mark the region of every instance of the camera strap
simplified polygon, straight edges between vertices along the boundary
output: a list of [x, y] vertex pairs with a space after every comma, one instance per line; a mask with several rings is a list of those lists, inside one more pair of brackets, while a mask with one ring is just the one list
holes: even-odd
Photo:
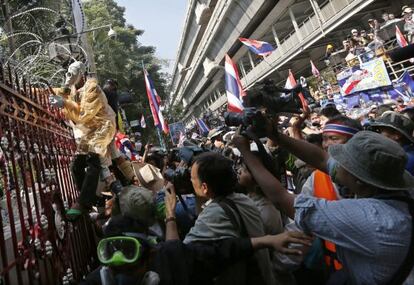
[[191, 221], [193, 222], [195, 221], [197, 217], [193, 214], [192, 214], [184, 200], [181, 194], [179, 194], [177, 195], [182, 205], [185, 212]]
[[[214, 198], [214, 202], [218, 203], [220, 206], [225, 212], [227, 216], [230, 220], [232, 224], [240, 234], [241, 237], [249, 237], [244, 221], [241, 215], [239, 210], [233, 200], [230, 199], [226, 197], [219, 197], [215, 199]], [[237, 215], [238, 217], [235, 216]]]

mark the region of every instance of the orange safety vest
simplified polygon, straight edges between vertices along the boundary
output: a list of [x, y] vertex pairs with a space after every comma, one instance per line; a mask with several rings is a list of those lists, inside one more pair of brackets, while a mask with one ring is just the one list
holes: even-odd
[[[338, 198], [331, 180], [329, 175], [321, 171], [317, 170], [314, 173], [314, 196], [318, 198], [322, 198], [328, 200], [338, 200]], [[339, 270], [342, 268], [342, 264], [338, 261], [336, 251], [336, 247], [334, 243], [324, 240], [323, 239], [325, 250], [325, 256], [324, 254], [326, 264], [331, 268], [335, 270]]]

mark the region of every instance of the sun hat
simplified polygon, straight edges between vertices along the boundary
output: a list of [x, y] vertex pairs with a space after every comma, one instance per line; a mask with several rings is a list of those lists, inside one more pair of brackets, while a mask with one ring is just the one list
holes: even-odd
[[216, 128], [211, 130], [210, 130], [207, 136], [207, 138], [211, 140], [212, 139], [222, 134], [225, 131], [222, 129]]
[[385, 137], [377, 133], [369, 131], [361, 131], [356, 134], [345, 144], [331, 146], [328, 150], [331, 157], [337, 161], [341, 167], [365, 183], [379, 188], [385, 190], [395, 191], [402, 190], [412, 190], [414, 187], [414, 177], [405, 170], [407, 159], [406, 153], [400, 145], [392, 140]]
[[226, 142], [231, 142], [232, 139], [235, 133], [235, 131], [230, 131], [226, 133], [223, 136], [223, 140]]
[[405, 6], [403, 10], [403, 14], [402, 12], [403, 15], [408, 13], [412, 13], [412, 8]]
[[402, 114], [395, 112], [391, 111], [387, 111], [382, 114], [380, 118], [373, 122], [372, 122], [371, 126], [376, 127], [386, 127], [391, 128], [397, 131], [402, 134], [405, 138], [414, 143], [414, 136], [413, 138], [414, 130], [414, 124], [409, 118]]
[[135, 219], [139, 221], [143, 224], [149, 226], [153, 224], [154, 220], [155, 207], [154, 205], [153, 192], [143, 187], [133, 186], [135, 185], [131, 185], [123, 188], [119, 195], [119, 204], [121, 213], [125, 216]]

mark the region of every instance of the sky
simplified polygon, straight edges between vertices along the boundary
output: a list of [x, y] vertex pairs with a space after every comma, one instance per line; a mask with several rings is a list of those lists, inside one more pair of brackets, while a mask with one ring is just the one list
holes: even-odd
[[143, 45], [156, 47], [156, 55], [158, 58], [171, 60], [168, 70], [170, 73], [173, 67], [184, 23], [188, 0], [115, 0], [119, 5], [125, 7], [125, 17], [128, 24], [132, 24], [135, 28], [145, 30], [144, 34], [137, 39]]

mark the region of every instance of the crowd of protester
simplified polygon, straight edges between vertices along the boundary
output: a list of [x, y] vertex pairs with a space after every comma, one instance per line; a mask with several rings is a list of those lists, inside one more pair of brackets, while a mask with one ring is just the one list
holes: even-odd
[[[336, 48], [331, 43], [327, 47], [325, 57], [324, 56], [325, 62], [329, 64], [332, 54], [339, 54], [344, 55], [345, 60], [348, 65], [352, 66], [358, 63], [358, 57], [362, 57], [362, 60], [368, 60], [384, 52], [383, 50], [385, 42], [389, 40], [389, 36], [395, 39], [395, 25], [401, 26], [401, 30], [408, 43], [414, 43], [414, 21], [412, 8], [404, 5], [401, 10], [401, 17], [396, 17], [393, 13], [383, 12], [381, 20], [370, 18], [366, 24], [367, 29], [363, 29], [359, 30], [355, 28], [351, 30], [348, 36], [342, 42], [342, 48]], [[392, 28], [392, 32], [383, 35], [388, 38], [383, 38], [381, 31], [388, 28]]]
[[[397, 100], [349, 111], [339, 108], [331, 99], [311, 106], [303, 105], [292, 113], [275, 114], [270, 108], [261, 109], [253, 115], [239, 114], [238, 128], [220, 117], [214, 124], [228, 124], [213, 128], [206, 136], [191, 135], [177, 147], [165, 150], [148, 143], [143, 148], [141, 143], [121, 132], [116, 117], [118, 110], [117, 81], [108, 79], [101, 89], [96, 79], [88, 78], [83, 63], [74, 62], [69, 68], [64, 88], [50, 97], [50, 104], [62, 109], [68, 123], [73, 129], [78, 149], [71, 167], [73, 178], [80, 193], [79, 200], [66, 212], [66, 218], [72, 222], [86, 215], [95, 226], [98, 238], [97, 255], [100, 264], [81, 281], [82, 285], [103, 284], [384, 284], [414, 284], [414, 276], [411, 272], [414, 264], [414, 203], [412, 199], [414, 183], [414, 100]], [[370, 31], [354, 31], [344, 45], [350, 51], [369, 46], [379, 28], [396, 20], [393, 14], [383, 14], [383, 23], [369, 20]], [[403, 7], [406, 31], [410, 35], [412, 8]], [[292, 93], [277, 103], [289, 105], [296, 95]]]
[[[72, 170], [81, 198], [67, 213], [67, 218], [73, 221], [87, 213], [94, 221], [100, 241], [96, 251], [101, 264], [84, 279], [81, 284], [311, 284], [397, 284], [410, 284], [413, 280], [410, 274], [414, 261], [410, 254], [414, 244], [412, 240], [414, 206], [411, 194], [414, 181], [413, 108], [409, 106], [380, 105], [356, 119], [348, 118], [331, 102], [311, 110], [305, 107], [301, 115], [264, 117], [260, 140], [254, 135], [259, 129], [253, 124], [239, 128], [225, 126], [211, 130], [207, 137], [188, 139], [182, 147], [166, 151], [146, 144], [144, 153], [137, 151], [128, 136], [116, 132], [115, 114], [116, 104], [116, 82], [109, 80], [101, 90], [96, 81], [85, 77], [82, 64], [74, 63], [70, 68], [68, 86], [72, 86], [71, 94], [51, 97], [51, 104], [63, 108], [73, 126], [78, 146]], [[71, 99], [80, 94], [81, 100]]]

